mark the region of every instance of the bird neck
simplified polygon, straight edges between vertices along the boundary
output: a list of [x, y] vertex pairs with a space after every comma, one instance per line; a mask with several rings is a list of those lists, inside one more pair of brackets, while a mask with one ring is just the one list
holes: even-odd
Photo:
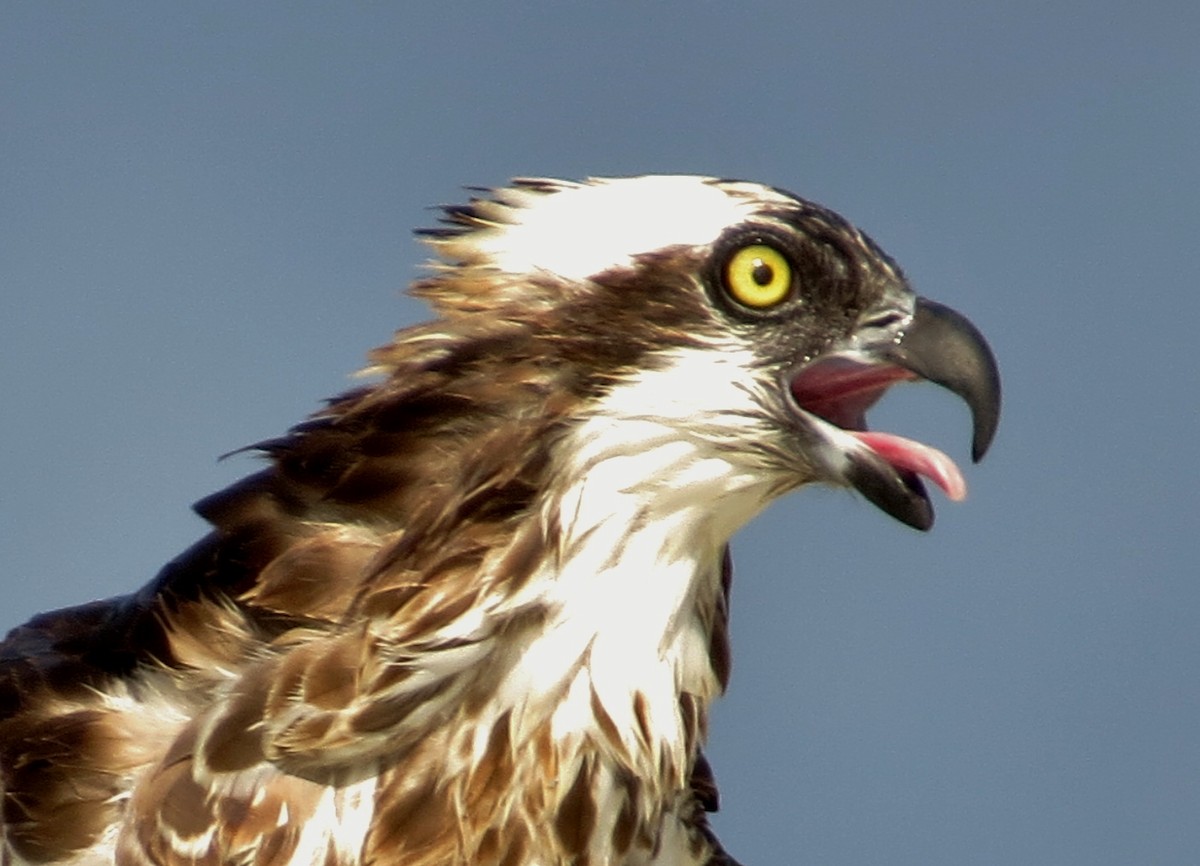
[[558, 743], [592, 743], [612, 754], [627, 756], [636, 772], [668, 775], [661, 781], [677, 790], [684, 786], [696, 748], [703, 738], [708, 706], [724, 687], [726, 610], [723, 584], [725, 548], [733, 531], [766, 503], [761, 476], [747, 472], [700, 441], [681, 439], [678, 429], [662, 420], [618, 419], [599, 412], [576, 428], [560, 452], [571, 457], [553, 474], [557, 480], [541, 514], [542, 525], [556, 528], [548, 540], [554, 550], [513, 603], [517, 606], [535, 601], [545, 613], [543, 624], [509, 672], [500, 689], [501, 705], [521, 707], [527, 695], [558, 695], [549, 712], [550, 729]]

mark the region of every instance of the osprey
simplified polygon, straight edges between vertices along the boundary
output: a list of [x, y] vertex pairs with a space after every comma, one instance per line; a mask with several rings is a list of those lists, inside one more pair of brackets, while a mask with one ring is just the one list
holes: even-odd
[[866, 428], [865, 412], [894, 383], [928, 379], [963, 397], [973, 414], [973, 458], [985, 454], [997, 425], [1000, 395], [996, 366], [984, 339], [961, 314], [914, 295], [898, 267], [866, 236], [831, 211], [782, 191], [746, 182], [669, 175], [570, 182], [522, 179], [445, 211], [441, 227], [423, 233], [441, 261], [412, 290], [435, 307], [437, 319], [402, 331], [370, 357], [374, 384], [342, 395], [282, 437], [258, 444], [267, 467], [196, 505], [213, 530], [135, 594], [41, 615], [12, 631], [0, 649], [0, 770], [3, 864], [267, 866], [646, 864], [731, 864], [705, 818], [718, 804], [712, 774], [702, 752], [709, 706], [728, 680], [729, 538], [776, 497], [814, 481], [853, 488], [891, 516], [922, 530], [933, 521], [924, 479], [960, 500], [966, 485], [952, 460], [930, 446]]

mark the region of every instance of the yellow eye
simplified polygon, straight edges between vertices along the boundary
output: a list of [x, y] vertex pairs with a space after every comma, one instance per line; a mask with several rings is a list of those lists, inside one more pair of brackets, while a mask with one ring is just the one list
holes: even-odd
[[726, 288], [735, 300], [746, 306], [761, 309], [775, 306], [788, 297], [792, 284], [792, 269], [787, 259], [774, 248], [763, 244], [754, 244], [744, 247], [733, 254], [726, 265], [725, 274]]

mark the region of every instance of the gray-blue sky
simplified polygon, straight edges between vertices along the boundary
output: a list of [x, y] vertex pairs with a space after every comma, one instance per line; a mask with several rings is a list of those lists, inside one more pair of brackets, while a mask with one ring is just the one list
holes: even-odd
[[[744, 177], [790, 188], [847, 214], [901, 262], [920, 291], [966, 312], [992, 340], [1004, 370], [1007, 408], [992, 456], [967, 472], [972, 496], [961, 507], [940, 501], [934, 533], [917, 535], [845, 492], [808, 492], [779, 503], [737, 538], [734, 687], [716, 711], [711, 748], [725, 803], [716, 825], [732, 851], [751, 864], [1193, 864], [1200, 859], [1200, 592], [1196, 239], [1200, 234], [1200, 15], [1193, 4], [778, 3], [538, 4], [10, 3], [0, 15], [0, 591], [6, 627], [41, 609], [133, 589], [204, 531], [189, 503], [254, 468], [253, 458], [215, 456], [278, 433], [345, 386], [367, 349], [425, 312], [399, 293], [425, 256], [409, 232], [435, 219], [427, 206], [461, 199], [462, 184], [498, 184], [513, 176], [692, 172]], [[966, 458], [967, 417], [953, 399], [932, 389], [902, 388], [873, 419]]]

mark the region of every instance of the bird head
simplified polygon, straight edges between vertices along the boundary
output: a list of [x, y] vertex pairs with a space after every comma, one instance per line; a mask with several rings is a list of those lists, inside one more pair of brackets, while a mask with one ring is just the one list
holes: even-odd
[[813, 482], [852, 487], [888, 514], [920, 530], [932, 525], [933, 512], [922, 478], [932, 481], [952, 499], [962, 499], [966, 485], [953, 460], [935, 448], [897, 435], [867, 430], [866, 412], [893, 384], [909, 381], [932, 381], [965, 399], [973, 418], [972, 458], [979, 461], [991, 443], [999, 419], [1000, 385], [995, 360], [982, 335], [964, 316], [914, 293], [898, 266], [866, 235], [826, 208], [777, 189], [750, 183], [685, 176], [649, 176], [582, 181], [518, 180], [510, 188], [486, 191], [467, 205], [447, 207], [443, 226], [424, 233], [441, 258], [434, 275], [415, 288], [460, 329], [481, 328], [497, 335], [518, 356], [522, 343], [537, 343], [523, 354], [571, 373], [571, 388], [601, 421], [659, 419], [678, 434], [771, 479], [774, 491]]

